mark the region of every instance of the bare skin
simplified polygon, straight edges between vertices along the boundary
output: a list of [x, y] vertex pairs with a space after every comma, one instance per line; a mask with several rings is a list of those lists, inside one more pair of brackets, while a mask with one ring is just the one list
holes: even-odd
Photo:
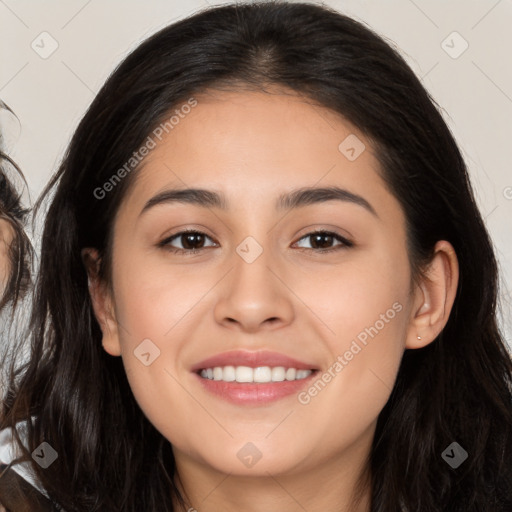
[[9, 249], [14, 237], [14, 231], [9, 222], [3, 219], [0, 219], [0, 298], [2, 297], [11, 272], [9, 258]]
[[[152, 150], [118, 211], [114, 226], [112, 286], [100, 281], [95, 272], [96, 250], [84, 250], [94, 308], [103, 333], [103, 347], [109, 354], [122, 357], [133, 393], [146, 416], [172, 444], [180, 479], [190, 507], [200, 512], [354, 511], [367, 512], [370, 508], [370, 487], [366, 484], [361, 501], [351, 508], [350, 499], [369, 454], [378, 416], [390, 396], [404, 350], [420, 348], [432, 342], [446, 324], [454, 300], [458, 277], [457, 257], [450, 243], [438, 241], [435, 254], [422, 282], [413, 285], [406, 247], [405, 219], [399, 203], [386, 187], [370, 143], [358, 130], [336, 114], [292, 96], [247, 92], [219, 92], [197, 97], [198, 105]], [[288, 396], [261, 406], [235, 405], [206, 391], [190, 367], [207, 357], [233, 349], [273, 350], [319, 367], [319, 376], [331, 369], [331, 380], [319, 393]], [[353, 202], [329, 200], [278, 212], [273, 205], [280, 195], [302, 187], [339, 187], [364, 198], [374, 211]], [[142, 211], [149, 200], [163, 191], [178, 187], [213, 189], [226, 195], [227, 210], [184, 203], [160, 203]], [[196, 254], [172, 253], [169, 248], [185, 248], [183, 236], [169, 241], [170, 236], [189, 228], [205, 233]], [[150, 339], [161, 354], [147, 367], [133, 353], [143, 339]], [[367, 147], [353, 162], [337, 147], [352, 133]], [[247, 237], [252, 237], [264, 251], [250, 264], [236, 250]], [[236, 454], [250, 441], [262, 456], [252, 467], [247, 467]], [[373, 325], [377, 331], [353, 357], [346, 356], [357, 336]], [[318, 243], [308, 235], [316, 229], [338, 234], [353, 243], [351, 247], [333, 238]], [[334, 372], [333, 365], [341, 356], [345, 362], [342, 371]], [[336, 250], [322, 253], [322, 247]]]

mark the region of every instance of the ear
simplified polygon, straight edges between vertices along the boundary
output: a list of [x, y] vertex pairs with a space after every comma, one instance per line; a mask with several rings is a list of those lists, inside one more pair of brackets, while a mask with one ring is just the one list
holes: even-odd
[[446, 325], [455, 299], [459, 277], [458, 260], [453, 246], [448, 241], [438, 241], [434, 249], [434, 255], [425, 272], [415, 290], [414, 306], [406, 340], [405, 348], [410, 349], [422, 348], [436, 339]]
[[99, 276], [100, 260], [98, 251], [93, 248], [84, 248], [81, 253], [82, 259], [87, 272], [89, 292], [91, 299], [95, 315], [102, 331], [102, 345], [106, 352], [113, 356], [121, 356], [121, 346], [119, 340], [119, 334], [113, 301], [109, 287]]

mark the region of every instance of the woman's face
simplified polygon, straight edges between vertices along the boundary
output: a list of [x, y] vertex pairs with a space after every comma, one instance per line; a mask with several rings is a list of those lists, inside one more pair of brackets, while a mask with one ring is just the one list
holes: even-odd
[[[103, 346], [111, 355], [121, 355], [133, 393], [146, 416], [172, 444], [178, 464], [201, 465], [227, 473], [243, 475], [290, 474], [359, 458], [369, 450], [378, 416], [390, 396], [404, 349], [418, 343], [416, 316], [425, 299], [420, 287], [411, 287], [411, 274], [406, 245], [405, 218], [400, 206], [379, 175], [379, 165], [368, 140], [358, 130], [331, 111], [306, 103], [297, 97], [250, 92], [225, 92], [196, 97], [197, 105], [185, 110], [162, 140], [147, 155], [118, 212], [114, 223], [112, 288], [105, 303], [95, 301], [96, 312], [104, 331]], [[172, 201], [171, 192], [194, 188], [223, 197], [223, 205], [190, 194], [180, 201]], [[289, 367], [317, 370], [297, 381]], [[222, 367], [213, 371], [214, 381], [201, 377], [198, 370], [208, 367]], [[255, 377], [262, 380], [277, 379], [275, 383], [235, 382]], [[201, 233], [174, 237], [186, 229]], [[256, 371], [236, 367], [269, 367]], [[195, 248], [195, 254], [174, 251]], [[274, 353], [257, 359], [262, 350]], [[226, 357], [235, 350], [239, 358]], [[323, 188], [338, 189], [329, 195]], [[303, 195], [297, 191], [312, 189]]]

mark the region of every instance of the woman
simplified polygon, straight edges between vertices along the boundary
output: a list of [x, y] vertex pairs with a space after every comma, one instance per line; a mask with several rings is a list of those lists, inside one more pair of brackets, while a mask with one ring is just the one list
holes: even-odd
[[[21, 196], [14, 185], [15, 177], [23, 178], [23, 174], [13, 161], [4, 151], [3, 138], [4, 134], [0, 133], [0, 317], [2, 376], [0, 387], [3, 397], [5, 392], [4, 381], [5, 374], [9, 369], [9, 363], [12, 356], [11, 346], [16, 346], [14, 339], [15, 334], [18, 330], [16, 323], [16, 307], [26, 294], [30, 283], [30, 274], [31, 244], [24, 230], [25, 223], [28, 212], [22, 205]], [[30, 488], [19, 474], [2, 464], [3, 445], [0, 440], [0, 502], [14, 510], [23, 510], [22, 505], [28, 494]], [[11, 109], [4, 103], [0, 101], [0, 108], [13, 115]], [[16, 489], [25, 488], [23, 496], [16, 496]], [[35, 493], [35, 500], [40, 497]], [[1, 503], [0, 510], [5, 510]]]
[[9, 305], [15, 305], [27, 290], [29, 273], [28, 260], [30, 253], [30, 244], [23, 228], [27, 212], [21, 205], [20, 197], [8, 176], [11, 168], [22, 177], [21, 171], [7, 154], [0, 150], [0, 264], [0, 310], [4, 309]]
[[328, 8], [302, 3], [260, 3], [212, 8], [163, 29], [139, 46], [112, 74], [81, 121], [63, 161], [45, 194], [55, 189], [46, 217], [32, 328], [32, 353], [25, 373], [6, 402], [0, 428], [26, 427], [25, 457], [51, 501], [66, 511], [204, 510], [505, 511], [512, 507], [512, 387], [512, 362], [496, 322], [497, 270], [491, 243], [474, 199], [464, 161], [436, 106], [403, 59], [379, 37], [359, 23]]
[[[0, 310], [2, 323], [0, 333], [5, 334], [15, 311], [15, 307], [25, 295], [29, 286], [30, 276], [29, 265], [31, 257], [31, 244], [24, 230], [28, 209], [23, 207], [20, 190], [26, 183], [22, 172], [12, 159], [7, 154], [7, 134], [4, 129], [0, 134]], [[0, 100], [0, 110], [3, 122], [8, 125], [10, 120], [17, 120], [16, 116], [6, 104]]]

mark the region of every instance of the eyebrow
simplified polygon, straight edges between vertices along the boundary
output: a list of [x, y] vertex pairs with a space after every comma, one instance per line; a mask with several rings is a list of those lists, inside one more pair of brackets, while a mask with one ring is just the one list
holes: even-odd
[[[373, 215], [378, 218], [376, 211], [368, 201], [361, 196], [344, 189], [334, 186], [320, 188], [314, 187], [303, 187], [281, 195], [278, 198], [275, 205], [276, 210], [279, 211], [295, 209], [309, 205], [322, 203], [335, 200], [355, 204], [364, 208]], [[147, 201], [140, 214], [141, 215], [150, 209], [158, 205], [173, 203], [183, 203], [208, 208], [215, 208], [223, 210], [228, 210], [228, 202], [223, 194], [212, 190], [197, 188], [186, 188], [167, 190], [159, 193]]]

